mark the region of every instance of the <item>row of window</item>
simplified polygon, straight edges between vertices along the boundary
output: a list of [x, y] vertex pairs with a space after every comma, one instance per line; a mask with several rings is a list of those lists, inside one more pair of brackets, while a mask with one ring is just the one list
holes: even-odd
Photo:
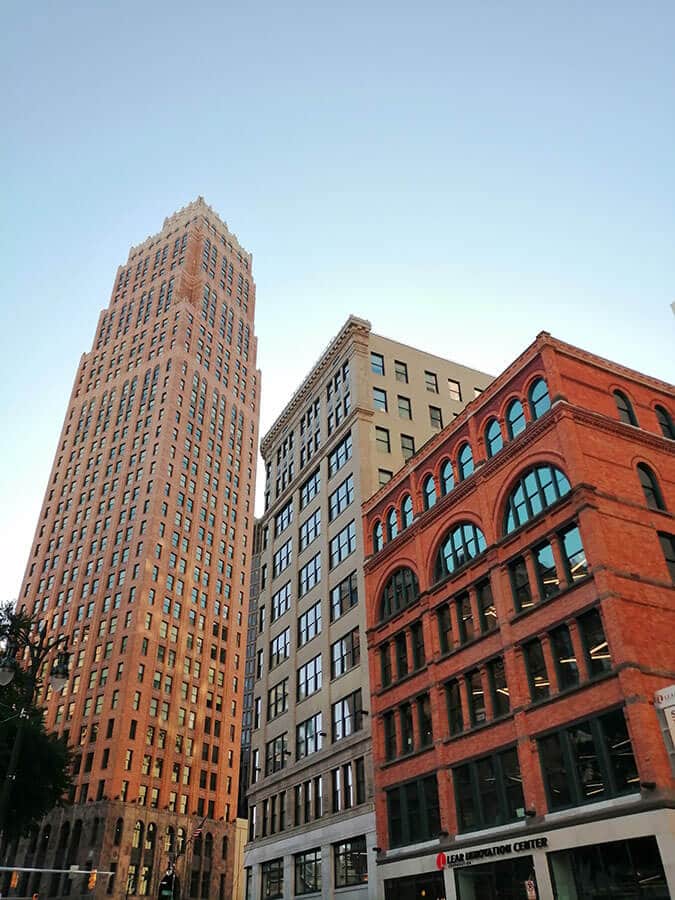
[[[639, 791], [639, 776], [623, 709], [616, 709], [569, 725], [537, 739], [541, 771], [545, 786], [548, 811], [553, 811]], [[520, 765], [516, 747], [511, 747], [451, 768], [459, 833], [502, 825], [524, 818], [526, 814]], [[433, 774], [386, 790], [390, 847], [395, 847], [437, 837], [440, 831], [440, 823], [437, 774]]]
[[[332, 845], [333, 871], [333, 887], [338, 888], [366, 884], [368, 880], [366, 844], [365, 836], [360, 836]], [[294, 877], [294, 896], [322, 892], [322, 857], [320, 848], [315, 848], [295, 855], [293, 859]], [[265, 900], [280, 900], [286, 896], [284, 892], [284, 862], [283, 857], [265, 862], [261, 866], [261, 897]], [[252, 900], [252, 870], [248, 867], [246, 871], [247, 885], [246, 896], [248, 900]]]
[[[385, 377], [385, 360], [383, 355], [376, 352], [371, 352], [371, 372], [376, 375]], [[394, 360], [394, 371], [396, 380], [405, 384], [409, 383], [408, 366], [404, 361]], [[439, 393], [437, 373], [429, 370], [424, 370], [424, 380], [427, 391], [434, 393]], [[451, 400], [462, 403], [462, 395], [460, 382], [455, 379], [448, 378], [448, 393]], [[480, 388], [474, 388], [476, 395], [482, 392]]]

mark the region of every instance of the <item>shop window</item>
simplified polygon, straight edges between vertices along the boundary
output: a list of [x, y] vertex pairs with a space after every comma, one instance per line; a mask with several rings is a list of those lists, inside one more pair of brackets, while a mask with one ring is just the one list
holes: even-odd
[[295, 879], [295, 895], [302, 895], [311, 893], [320, 892], [322, 888], [322, 880], [321, 876], [322, 860], [320, 847], [295, 855], [294, 859]]
[[367, 884], [368, 876], [366, 845], [365, 836], [359, 836], [350, 840], [333, 845], [335, 887], [339, 888], [352, 885]]
[[440, 820], [437, 779], [435, 774], [386, 790], [390, 846], [396, 847], [431, 839], [437, 837], [440, 830]]
[[504, 824], [524, 817], [524, 803], [522, 789], [522, 782], [516, 749], [512, 748], [452, 769], [458, 818], [459, 831], [466, 831]]
[[[283, 858], [279, 858], [262, 863], [261, 868], [261, 896], [267, 900], [277, 900], [277, 898], [283, 898]], [[198, 896], [196, 892], [190, 896]]]
[[580, 722], [539, 739], [540, 759], [546, 786], [549, 811], [604, 799], [639, 790], [639, 777], [623, 709], [618, 709], [598, 717]]

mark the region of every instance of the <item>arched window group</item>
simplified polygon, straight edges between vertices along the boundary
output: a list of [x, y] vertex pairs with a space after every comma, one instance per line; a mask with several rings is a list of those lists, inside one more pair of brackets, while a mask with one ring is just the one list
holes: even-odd
[[570, 491], [570, 484], [564, 473], [552, 465], [542, 464], [532, 468], [522, 475], [507, 499], [504, 523], [504, 532], [508, 534], [520, 527], [564, 496]]
[[410, 568], [401, 567], [394, 572], [386, 583], [382, 593], [380, 618], [385, 619], [402, 609], [416, 602], [419, 596], [419, 583], [416, 575]]
[[452, 573], [486, 550], [486, 542], [482, 530], [470, 522], [461, 522], [454, 525], [442, 541], [437, 554], [434, 574], [437, 581]]

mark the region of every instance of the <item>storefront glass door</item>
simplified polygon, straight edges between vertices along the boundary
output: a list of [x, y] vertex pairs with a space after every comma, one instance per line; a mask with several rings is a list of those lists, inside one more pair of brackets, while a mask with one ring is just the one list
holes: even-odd
[[526, 882], [530, 880], [536, 884], [532, 856], [525, 856], [507, 860], [455, 869], [455, 876], [458, 900], [528, 900]]

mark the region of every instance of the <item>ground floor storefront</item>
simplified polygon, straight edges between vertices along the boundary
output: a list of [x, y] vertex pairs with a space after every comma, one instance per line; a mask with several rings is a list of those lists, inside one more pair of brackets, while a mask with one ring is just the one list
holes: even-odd
[[391, 851], [378, 866], [378, 877], [385, 900], [675, 900], [675, 810], [658, 810], [622, 815], [613, 810], [611, 816], [584, 822], [553, 818], [537, 829], [524, 825], [520, 834], [503, 829], [490, 840], [472, 843], [467, 840], [457, 841], [440, 852], [426, 844], [417, 855]]

